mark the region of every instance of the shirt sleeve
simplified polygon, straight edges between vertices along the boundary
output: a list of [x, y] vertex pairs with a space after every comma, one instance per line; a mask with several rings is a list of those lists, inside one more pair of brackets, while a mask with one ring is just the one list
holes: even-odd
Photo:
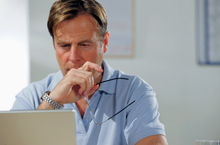
[[15, 96], [15, 101], [11, 109], [11, 111], [20, 110], [36, 110], [42, 101], [40, 98], [47, 90], [52, 91], [57, 84], [62, 78], [63, 77], [61, 71], [56, 72], [58, 73], [53, 73], [48, 75], [47, 77], [40, 81], [31, 83], [28, 87], [25, 88]]
[[165, 137], [165, 131], [164, 126], [159, 120], [160, 113], [158, 111], [158, 103], [156, 97], [156, 95], [152, 88], [145, 82], [139, 78], [134, 81], [134, 82], [131, 88], [130, 89], [130, 95], [131, 93], [130, 102], [134, 101], [135, 99], [135, 103], [133, 107], [131, 107], [127, 114], [127, 121], [126, 126], [124, 131], [127, 142], [129, 145], [133, 145], [143, 138], [153, 135], [164, 135]]
[[42, 102], [40, 98], [46, 90], [46, 88], [44, 84], [46, 84], [45, 81], [47, 80], [41, 80], [43, 81], [31, 83], [28, 87], [25, 88], [15, 96], [15, 101], [11, 109], [11, 111], [22, 110], [36, 110], [41, 102]]

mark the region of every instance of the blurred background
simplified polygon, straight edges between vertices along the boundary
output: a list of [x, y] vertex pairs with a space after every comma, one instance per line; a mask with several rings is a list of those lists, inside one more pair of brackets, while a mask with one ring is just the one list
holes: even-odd
[[[195, 145], [195, 139], [220, 140], [220, 65], [199, 65], [197, 61], [196, 38], [196, 2], [193, 0], [160, 0], [156, 1], [152, 0], [135, 0], [134, 9], [134, 53], [133, 57], [106, 57], [105, 59], [113, 68], [121, 70], [129, 74], [138, 75], [152, 86], [156, 92], [159, 105], [159, 111], [161, 114], [160, 120], [165, 125], [166, 129], [167, 138], [170, 145]], [[47, 76], [48, 74], [59, 70], [56, 60], [52, 40], [47, 29], [47, 20], [50, 8], [55, 0], [0, 0], [0, 25], [1, 67], [1, 90], [3, 93], [0, 97], [0, 110], [9, 110], [16, 94], [31, 82], [40, 80]], [[111, 0], [116, 3], [118, 0]], [[9, 38], [6, 42], [5, 38]]]

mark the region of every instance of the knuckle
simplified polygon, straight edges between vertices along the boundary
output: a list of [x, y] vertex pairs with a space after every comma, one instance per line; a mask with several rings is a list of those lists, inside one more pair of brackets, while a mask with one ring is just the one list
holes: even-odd
[[86, 80], [84, 79], [80, 79], [80, 84], [85, 84], [86, 82]]
[[72, 74], [77, 70], [73, 68], [71, 69], [70, 69], [68, 73]]
[[91, 77], [92, 77], [93, 73], [92, 75], [92, 72], [88, 72], [88, 76]]
[[91, 77], [90, 75], [86, 75], [85, 79], [86, 79], [87, 82], [88, 80], [88, 83]]

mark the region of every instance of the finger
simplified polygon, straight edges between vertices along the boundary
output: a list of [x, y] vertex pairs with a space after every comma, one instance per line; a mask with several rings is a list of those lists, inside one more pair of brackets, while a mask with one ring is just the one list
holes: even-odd
[[94, 85], [94, 78], [92, 72], [90, 72], [80, 69], [71, 69], [66, 76], [68, 76], [68, 80], [72, 82], [72, 86], [77, 85], [81, 86], [80, 87], [80, 90], [79, 88], [78, 93], [82, 95], [86, 95], [89, 91]]
[[92, 73], [91, 72], [83, 71], [84, 70], [71, 69], [65, 77], [66, 77], [66, 80], [70, 82], [69, 85], [70, 83], [70, 87], [72, 87], [76, 85], [79, 85], [80, 86], [80, 90], [79, 88], [78, 93], [82, 95], [82, 94], [84, 91], [88, 91], [87, 88], [88, 87], [91, 85], [91, 80], [90, 82], [92, 75]]
[[92, 83], [91, 80], [92, 80], [90, 76], [88, 80], [85, 81], [87, 81], [86, 85], [86, 89], [84, 90], [83, 95], [87, 95], [87, 94], [91, 88], [92, 87]]
[[94, 84], [94, 77], [92, 76], [93, 77], [89, 77], [89, 81], [87, 83], [87, 87], [83, 94], [86, 95], [87, 95], [92, 88], [93, 88]]
[[86, 71], [90, 71], [94, 70], [100, 73], [104, 72], [103, 71], [101, 67], [102, 66], [100, 66], [97, 64], [89, 62], [85, 62], [87, 63], [84, 63], [82, 67], [79, 68], [82, 69]]
[[87, 95], [89, 96], [93, 94], [99, 87], [99, 85], [94, 85], [92, 89], [91, 88]]
[[74, 80], [74, 77], [77, 77], [85, 79], [86, 81], [90, 79], [91, 79], [92, 75], [93, 76], [92, 72], [85, 71], [83, 70], [75, 69], [71, 69], [66, 76], [67, 77], [69, 78], [67, 79]]
[[86, 74], [85, 78], [84, 78], [86, 82], [86, 87], [83, 93], [85, 96], [94, 85], [94, 77], [92, 76], [92, 72], [88, 72], [88, 74]]
[[[83, 95], [78, 94], [80, 95], [75, 95], [75, 92], [79, 92], [78, 91], [80, 87], [79, 85], [72, 87], [73, 92], [72, 90], [68, 96], [71, 96], [69, 98], [69, 102], [68, 103], [76, 102], [77, 101], [83, 98]], [[74, 96], [76, 97], [71, 97]]]
[[[76, 84], [72, 87], [75, 88], [73, 89], [78, 88], [78, 93], [81, 95], [83, 95], [83, 93], [86, 89], [86, 82], [84, 78], [81, 78], [78, 77], [74, 78], [74, 82]], [[78, 85], [80, 87], [75, 87]], [[77, 91], [76, 89], [75, 91]]]

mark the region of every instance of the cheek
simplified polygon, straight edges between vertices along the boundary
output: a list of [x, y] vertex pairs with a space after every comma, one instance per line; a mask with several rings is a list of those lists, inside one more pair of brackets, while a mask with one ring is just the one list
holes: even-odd
[[102, 60], [103, 58], [103, 56], [105, 52], [104, 51], [104, 47], [102, 45], [99, 50], [98, 48], [98, 55]]
[[57, 49], [56, 51], [56, 57], [58, 61], [58, 63], [61, 59], [61, 55], [59, 51]]
[[58, 50], [60, 49], [56, 50], [56, 56], [58, 63], [60, 66], [60, 67], [65, 65], [66, 61], [68, 58], [66, 54], [61, 52], [61, 51]]
[[97, 55], [102, 55], [103, 53], [103, 45], [100, 43], [98, 43], [97, 46], [97, 50], [96, 51]]
[[95, 55], [96, 60], [96, 64], [97, 62], [100, 66], [101, 65], [103, 58], [103, 47], [99, 47], [96, 51], [94, 55]]

